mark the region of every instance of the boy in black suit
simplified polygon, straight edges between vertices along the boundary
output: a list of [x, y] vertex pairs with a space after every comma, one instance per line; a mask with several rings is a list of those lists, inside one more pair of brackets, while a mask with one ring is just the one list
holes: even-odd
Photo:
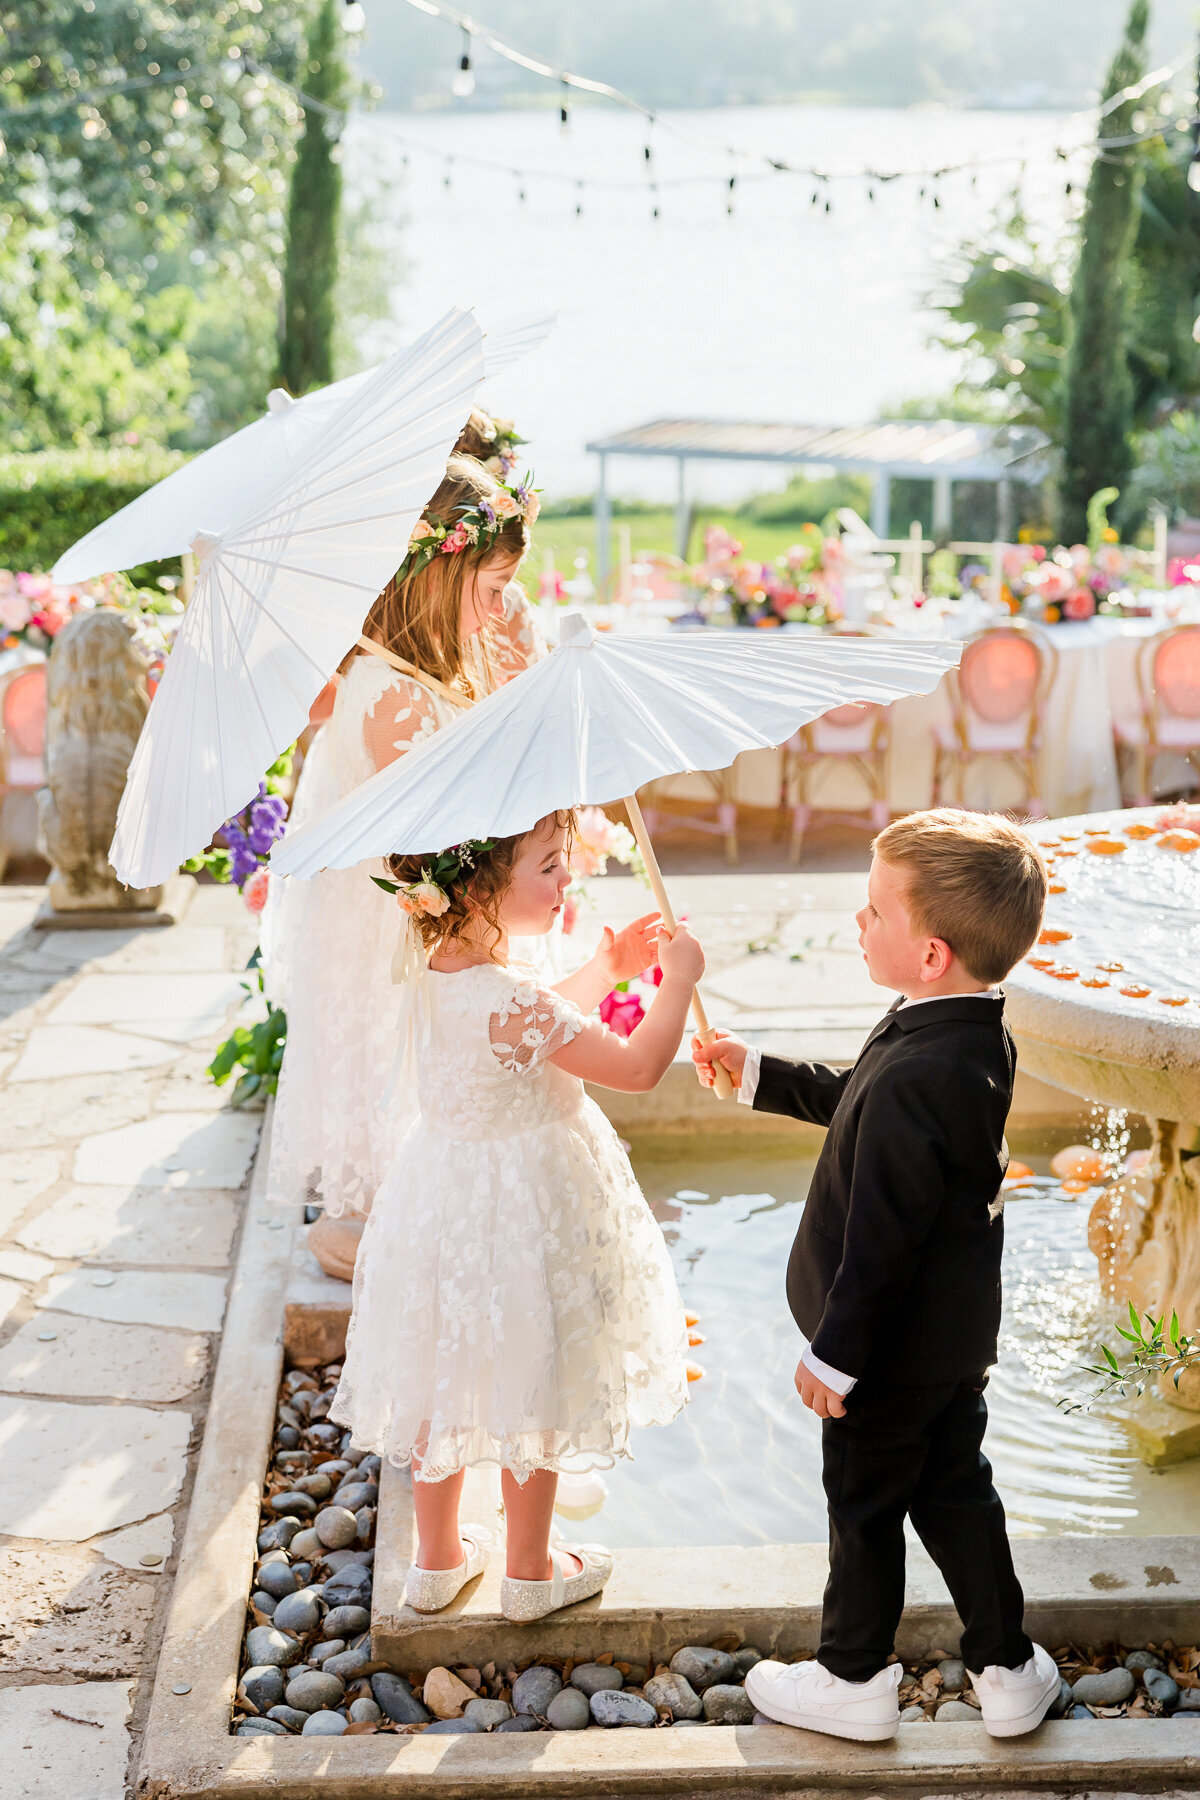
[[817, 1660], [788, 1666], [768, 1660], [749, 1671], [747, 1689], [758, 1708], [776, 1720], [845, 1737], [879, 1740], [895, 1733], [901, 1666], [889, 1661], [903, 1605], [906, 1514], [945, 1579], [964, 1626], [962, 1648], [989, 1733], [1009, 1737], [1035, 1728], [1059, 1691], [1054, 1659], [1028, 1639], [999, 1497], [982, 1447], [987, 1367], [996, 1360], [1003, 1230], [1000, 1195], [1007, 1162], [1004, 1128], [1012, 1097], [1016, 1057], [998, 984], [1038, 937], [1048, 884], [1040, 852], [1007, 820], [943, 809], [899, 819], [876, 837], [866, 905], [856, 918], [871, 979], [902, 996], [870, 1034], [853, 1068], [844, 1070], [763, 1054], [725, 1033], [692, 1053], [707, 1082], [715, 1059], [729, 1069], [743, 1103], [829, 1127], [788, 1265], [790, 1309], [808, 1342], [795, 1376], [801, 1399], [823, 1419], [824, 1479], [830, 1518], [830, 1567]]

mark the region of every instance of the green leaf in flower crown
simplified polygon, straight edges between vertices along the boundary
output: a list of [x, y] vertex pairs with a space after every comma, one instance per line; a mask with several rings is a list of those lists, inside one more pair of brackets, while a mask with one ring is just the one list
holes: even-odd
[[370, 878], [376, 885], [391, 896], [395, 896], [399, 891], [399, 884], [371, 874]]

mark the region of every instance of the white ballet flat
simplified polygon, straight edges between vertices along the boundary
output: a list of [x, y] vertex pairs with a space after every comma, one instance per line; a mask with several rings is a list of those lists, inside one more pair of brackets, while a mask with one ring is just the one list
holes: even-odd
[[427, 1570], [412, 1564], [408, 1570], [405, 1587], [406, 1602], [413, 1610], [423, 1613], [434, 1613], [442, 1610], [451, 1603], [467, 1584], [479, 1576], [485, 1568], [491, 1548], [491, 1536], [485, 1529], [473, 1524], [463, 1526], [460, 1534], [464, 1552], [464, 1561], [456, 1567], [444, 1570]]
[[[612, 1573], [613, 1561], [612, 1554], [600, 1546], [561, 1543], [550, 1551], [555, 1571], [551, 1579], [536, 1581], [504, 1577], [501, 1584], [501, 1610], [504, 1617], [513, 1622], [531, 1622], [541, 1619], [558, 1610], [591, 1597], [602, 1590]], [[559, 1556], [567, 1552], [578, 1558], [582, 1566], [578, 1573], [566, 1574]]]

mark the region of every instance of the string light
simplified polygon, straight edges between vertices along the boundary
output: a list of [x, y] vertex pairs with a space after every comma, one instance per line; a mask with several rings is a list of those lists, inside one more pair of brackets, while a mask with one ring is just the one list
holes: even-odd
[[727, 216], [732, 217], [734, 210], [734, 196], [737, 178], [735, 174], [728, 177], [727, 189], [726, 210]]
[[462, 50], [459, 67], [452, 79], [451, 86], [452, 92], [456, 98], [465, 99], [471, 97], [475, 90], [475, 78], [471, 64], [471, 41], [469, 32], [464, 26], [462, 40]]
[[561, 89], [559, 115], [560, 114], [560, 130], [565, 134], [569, 127], [569, 85], [564, 82]]

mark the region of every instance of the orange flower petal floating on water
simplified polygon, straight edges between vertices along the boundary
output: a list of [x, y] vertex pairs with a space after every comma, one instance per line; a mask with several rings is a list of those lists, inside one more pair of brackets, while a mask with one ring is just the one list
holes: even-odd
[[1182, 853], [1188, 853], [1200, 848], [1200, 834], [1184, 829], [1175, 829], [1162, 834], [1158, 841], [1160, 846]]
[[1096, 967], [1101, 970], [1109, 973], [1124, 972], [1124, 964], [1118, 961], [1111, 961], [1097, 964]]
[[1060, 841], [1066, 843], [1077, 842], [1080, 838], [1080, 834], [1060, 834]]
[[1028, 1181], [1034, 1177], [1034, 1171], [1030, 1166], [1015, 1160], [1010, 1160], [1004, 1179], [1008, 1182], [1014, 1183]]
[[1120, 992], [1123, 996], [1139, 998], [1147, 997], [1151, 992], [1150, 987], [1134, 983], [1121, 987]]
[[1078, 855], [1078, 851], [1071, 849], [1063, 849], [1057, 853], [1059, 857], [1073, 857]]
[[1113, 855], [1123, 853], [1129, 848], [1126, 843], [1120, 839], [1105, 836], [1091, 839], [1087, 845], [1089, 851], [1098, 855]]
[[690, 1329], [696, 1326], [700, 1323], [700, 1315], [690, 1312], [685, 1312], [685, 1322], [688, 1328]]
[[1070, 1145], [1057, 1152], [1050, 1162], [1051, 1173], [1061, 1181], [1075, 1180], [1087, 1185], [1103, 1179], [1107, 1173], [1107, 1166], [1102, 1156], [1092, 1147], [1084, 1145]]
[[1095, 1184], [1083, 1178], [1067, 1178], [1060, 1183], [1061, 1189], [1065, 1194], [1076, 1195], [1087, 1191]]
[[1106, 979], [1093, 977], [1081, 980], [1081, 986], [1093, 989], [1102, 989], [1107, 988], [1112, 984]]
[[689, 1331], [688, 1341], [689, 1347], [697, 1347], [704, 1344], [705, 1340], [705, 1335], [693, 1331]]
[[1045, 927], [1040, 933], [1037, 942], [1042, 945], [1055, 944], [1067, 941], [1072, 938], [1072, 933], [1062, 928]]
[[1181, 996], [1162, 996], [1158, 996], [1159, 1003], [1170, 1006], [1176, 1007], [1186, 1005], [1189, 997], [1185, 995]]
[[1025, 959], [1030, 965], [1040, 970], [1049, 971], [1053, 969], [1055, 965], [1055, 959], [1051, 957], [1030, 956]]
[[687, 1381], [690, 1383], [703, 1379], [706, 1373], [701, 1366], [688, 1360], [685, 1365]]
[[1066, 884], [1051, 882], [1048, 885], [1048, 892], [1055, 895], [1067, 892]]
[[1077, 978], [1079, 974], [1078, 970], [1068, 965], [1057, 965], [1046, 971], [1052, 978], [1063, 980], [1072, 980]]
[[1145, 822], [1134, 822], [1124, 828], [1126, 835], [1132, 839], [1143, 840], [1156, 836], [1160, 828]]

